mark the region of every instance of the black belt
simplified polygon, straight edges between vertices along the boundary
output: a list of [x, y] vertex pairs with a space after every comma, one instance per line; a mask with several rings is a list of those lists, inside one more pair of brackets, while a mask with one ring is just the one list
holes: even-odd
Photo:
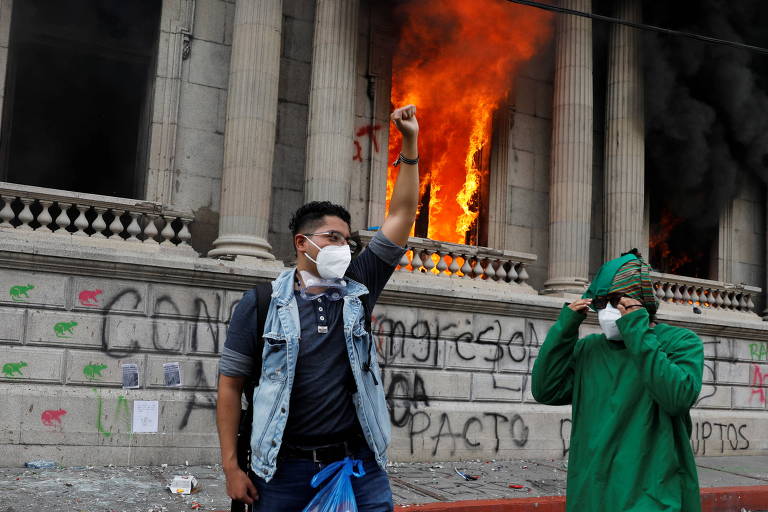
[[310, 449], [293, 446], [285, 444], [281, 447], [278, 457], [281, 459], [299, 459], [312, 460], [313, 462], [325, 464], [341, 460], [348, 456], [354, 456], [360, 449], [366, 445], [365, 440], [361, 438], [356, 438], [351, 440], [340, 443]]

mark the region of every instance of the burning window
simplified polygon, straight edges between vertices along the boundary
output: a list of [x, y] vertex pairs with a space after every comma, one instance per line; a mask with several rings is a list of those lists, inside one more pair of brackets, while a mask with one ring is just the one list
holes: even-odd
[[[417, 104], [421, 129], [420, 142], [421, 202], [414, 235], [449, 242], [478, 245], [487, 244], [487, 213], [491, 130], [494, 111], [504, 104], [512, 86], [515, 71], [521, 63], [532, 57], [551, 34], [551, 15], [543, 11], [509, 3], [503, 0], [445, 0], [437, 2], [410, 1], [398, 6], [398, 24], [401, 28], [400, 38], [394, 55], [391, 100], [393, 105]], [[390, 137], [389, 153], [391, 162], [397, 158], [401, 141], [398, 133], [393, 130]], [[387, 202], [391, 194], [398, 169], [389, 167], [387, 187]]]
[[25, 0], [14, 2], [5, 99], [3, 117], [0, 179], [22, 184], [123, 197], [142, 198], [154, 66], [160, 19], [161, 0], [115, 2], [111, 0]]
[[654, 269], [664, 273], [707, 279], [713, 278], [711, 255], [716, 254], [717, 224], [707, 226], [705, 216], [689, 218], [677, 215], [667, 206], [662, 205], [663, 198], [654, 198], [652, 194], [651, 199], [652, 206], [650, 220], [650, 262]]

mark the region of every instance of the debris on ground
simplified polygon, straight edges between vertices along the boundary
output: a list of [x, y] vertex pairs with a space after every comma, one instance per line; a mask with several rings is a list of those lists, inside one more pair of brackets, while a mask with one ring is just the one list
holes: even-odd
[[198, 481], [193, 475], [174, 475], [173, 479], [168, 486], [168, 489], [174, 494], [188, 495], [195, 491]]
[[53, 469], [57, 467], [57, 463], [53, 461], [39, 460], [31, 461], [25, 463], [25, 467], [33, 469]]
[[454, 468], [455, 472], [461, 477], [465, 480], [470, 481], [477, 480], [481, 477], [480, 476], [474, 475], [470, 475], [466, 473], [460, 471], [456, 468]]

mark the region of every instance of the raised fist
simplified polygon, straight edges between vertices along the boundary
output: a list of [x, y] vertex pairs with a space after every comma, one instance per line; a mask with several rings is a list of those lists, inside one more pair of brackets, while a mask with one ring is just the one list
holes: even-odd
[[413, 105], [408, 105], [396, 109], [391, 115], [391, 120], [396, 124], [397, 128], [402, 134], [404, 139], [416, 138], [418, 135], [419, 127], [416, 115], [416, 107]]

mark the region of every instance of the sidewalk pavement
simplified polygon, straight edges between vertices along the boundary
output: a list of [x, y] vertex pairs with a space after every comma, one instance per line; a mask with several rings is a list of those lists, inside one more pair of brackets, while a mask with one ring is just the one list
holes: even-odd
[[[43, 512], [144, 512], [219, 511], [230, 510], [223, 475], [219, 466], [111, 467], [75, 467], [40, 470], [20, 468], [0, 468], [0, 512], [20, 512], [28, 510]], [[564, 511], [564, 501], [567, 464], [560, 460], [515, 460], [505, 461], [444, 462], [440, 463], [395, 463], [388, 468], [395, 500], [402, 511], [435, 512], [440, 511], [463, 512]], [[768, 456], [698, 457], [697, 462], [705, 512], [768, 512]], [[192, 474], [199, 480], [199, 491], [188, 496], [172, 495], [166, 487], [173, 476], [178, 474]], [[455, 469], [479, 479], [467, 481], [458, 475]]]

